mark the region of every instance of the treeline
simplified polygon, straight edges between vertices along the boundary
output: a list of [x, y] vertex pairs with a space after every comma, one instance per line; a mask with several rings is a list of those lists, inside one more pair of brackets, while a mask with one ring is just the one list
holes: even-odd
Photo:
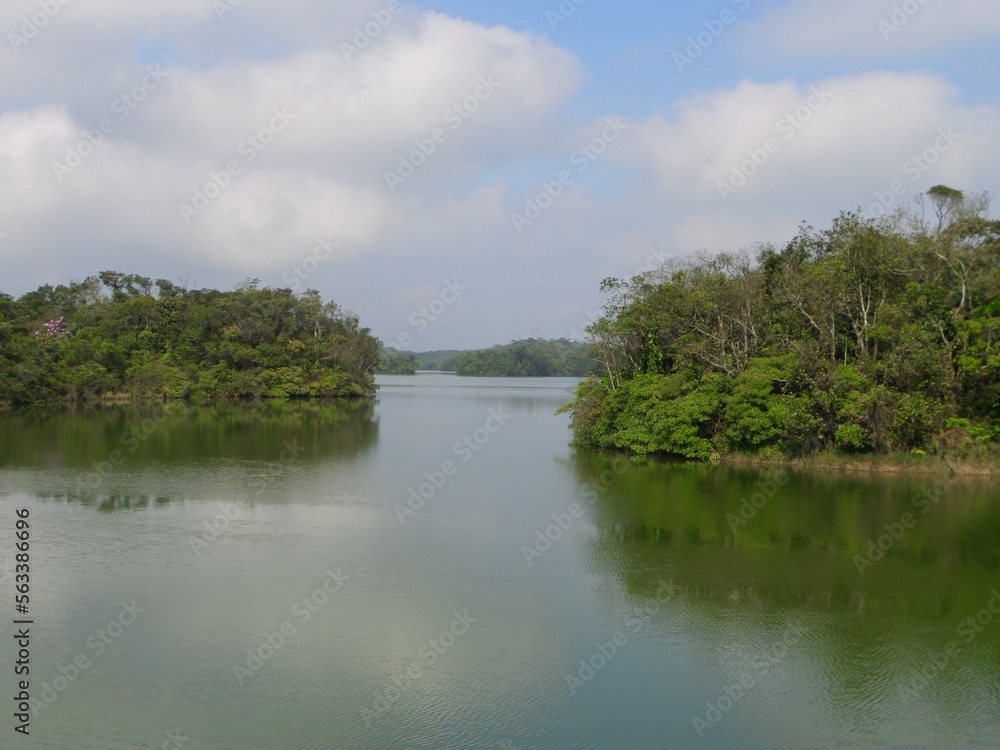
[[1000, 223], [987, 218], [988, 199], [937, 186], [923, 196], [923, 215], [911, 211], [875, 219], [843, 212], [826, 231], [805, 226], [784, 248], [762, 247], [754, 259], [742, 254], [723, 254], [667, 264], [659, 270], [628, 281], [606, 279], [601, 288], [610, 295], [603, 317], [588, 328], [601, 371], [581, 385], [570, 409], [578, 444], [703, 459], [719, 452], [795, 457], [829, 450], [857, 454], [903, 452], [973, 457], [995, 456], [1000, 427]]
[[595, 371], [597, 364], [589, 355], [590, 348], [588, 344], [565, 339], [549, 340], [538, 338], [531, 338], [480, 350], [445, 350], [411, 353], [387, 348], [383, 350], [379, 370], [381, 374], [413, 375], [416, 370], [433, 370], [455, 372], [461, 376], [500, 377], [584, 377]]
[[107, 271], [83, 281], [54, 287], [46, 285], [17, 299], [0, 293], [0, 401], [19, 404], [115, 397], [146, 399], [191, 399], [330, 396], [355, 396], [374, 392], [373, 373], [379, 358], [380, 343], [353, 315], [332, 302], [325, 303], [314, 289], [298, 296], [288, 289], [259, 288], [258, 280], [250, 280], [229, 293], [210, 289], [188, 290], [169, 281]]
[[413, 375], [418, 370], [453, 371], [458, 356], [465, 353], [461, 350], [441, 350], [422, 352], [411, 352], [398, 350], [390, 347], [383, 347], [378, 370], [378, 374], [405, 375]]
[[417, 355], [411, 352], [401, 351], [386, 347], [381, 349], [379, 366], [377, 370], [379, 374], [396, 375], [413, 375], [419, 367]]
[[549, 340], [538, 338], [530, 338], [486, 349], [462, 352], [450, 360], [445, 360], [443, 368], [454, 370], [461, 376], [518, 377], [583, 377], [594, 371], [596, 364], [589, 356], [589, 345], [564, 339]]
[[465, 352], [462, 350], [436, 350], [415, 353], [417, 364], [416, 369], [428, 370], [453, 371], [458, 356]]

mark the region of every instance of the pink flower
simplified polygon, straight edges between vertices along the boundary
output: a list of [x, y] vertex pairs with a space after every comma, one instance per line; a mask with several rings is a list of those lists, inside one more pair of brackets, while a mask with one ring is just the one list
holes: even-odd
[[66, 325], [64, 315], [58, 318], [47, 322], [43, 325], [44, 331], [40, 330], [35, 331], [35, 335], [44, 335], [48, 337], [57, 338], [68, 337], [71, 335]]

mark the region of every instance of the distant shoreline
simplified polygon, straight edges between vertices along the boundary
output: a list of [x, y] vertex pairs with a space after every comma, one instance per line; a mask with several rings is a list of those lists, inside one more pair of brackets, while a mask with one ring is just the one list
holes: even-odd
[[376, 377], [415, 377], [421, 375], [452, 375], [462, 379], [474, 380], [479, 379], [506, 379], [515, 380], [538, 379], [574, 379], [582, 381], [586, 379], [586, 375], [504, 375], [482, 374], [466, 374], [451, 370], [417, 370], [409, 373], [401, 373], [375, 372]]

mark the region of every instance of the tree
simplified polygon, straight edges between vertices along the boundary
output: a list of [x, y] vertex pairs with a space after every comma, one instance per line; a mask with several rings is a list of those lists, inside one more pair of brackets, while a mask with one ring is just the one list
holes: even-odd
[[582, 445], [702, 457], [712, 450], [799, 454], [823, 450], [858, 452], [935, 450], [943, 453], [997, 451], [1000, 434], [1000, 223], [987, 218], [983, 196], [967, 196], [940, 186], [927, 197], [937, 206], [938, 226], [927, 226], [918, 215], [902, 214], [872, 220], [844, 211], [823, 232], [804, 226], [784, 248], [761, 247], [753, 263], [743, 254], [706, 255], [675, 262], [628, 282], [605, 280], [600, 287], [610, 296], [603, 315], [588, 330], [601, 371], [581, 385], [570, 409], [576, 440]]
[[311, 291], [299, 297], [287, 289], [260, 288], [255, 279], [228, 293], [209, 289], [189, 290], [162, 279], [154, 283], [142, 276], [106, 271], [83, 282], [58, 287], [44, 286], [17, 299], [0, 296], [0, 381], [6, 401], [18, 403], [84, 399], [114, 394], [143, 398], [295, 397], [363, 395], [374, 391], [373, 376], [380, 344], [355, 316]]

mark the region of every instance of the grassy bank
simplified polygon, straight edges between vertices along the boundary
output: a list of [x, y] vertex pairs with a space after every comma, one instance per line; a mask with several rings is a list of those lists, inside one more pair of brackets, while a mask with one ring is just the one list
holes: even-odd
[[713, 462], [739, 465], [776, 467], [813, 470], [867, 473], [921, 475], [958, 475], [972, 477], [1000, 477], [1000, 459], [945, 458], [937, 456], [922, 456], [910, 453], [893, 453], [881, 455], [863, 455], [855, 456], [833, 452], [823, 452], [808, 457], [792, 458], [735, 453], [716, 455]]

